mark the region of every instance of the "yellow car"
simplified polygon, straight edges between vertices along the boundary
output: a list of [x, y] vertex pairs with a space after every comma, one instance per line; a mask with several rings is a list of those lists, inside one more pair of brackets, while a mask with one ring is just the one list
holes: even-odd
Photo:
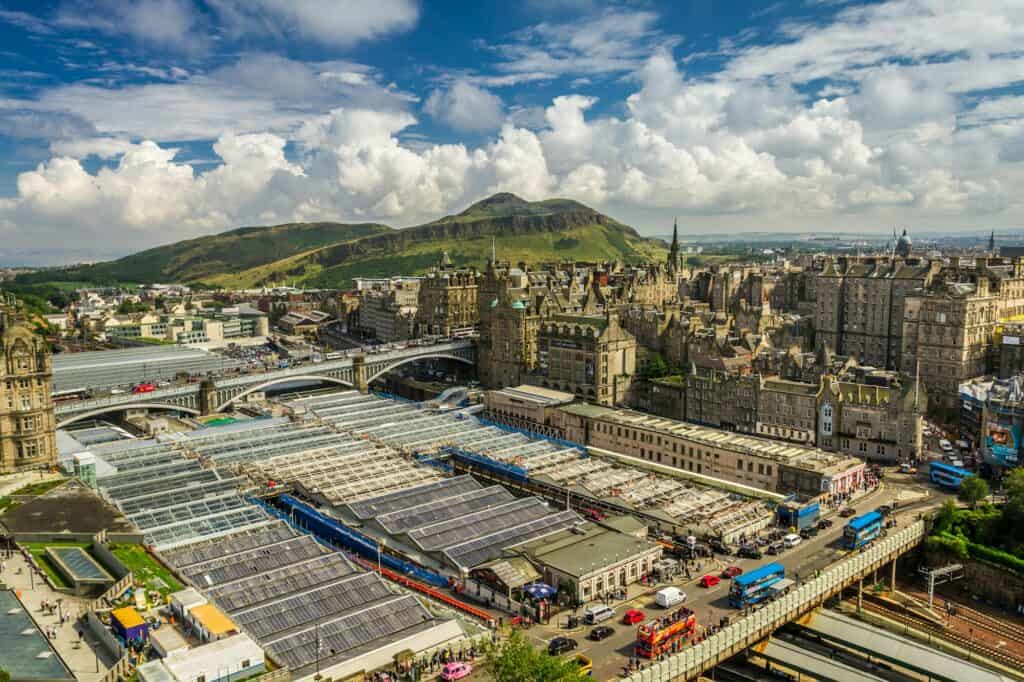
[[582, 654], [577, 654], [574, 659], [580, 667], [581, 672], [588, 676], [592, 676], [593, 663], [591, 659]]

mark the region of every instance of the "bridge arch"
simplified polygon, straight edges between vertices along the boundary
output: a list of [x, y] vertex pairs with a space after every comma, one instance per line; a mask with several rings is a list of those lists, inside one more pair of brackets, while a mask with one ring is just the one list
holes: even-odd
[[278, 384], [287, 383], [297, 381], [316, 381], [328, 383], [332, 383], [352, 388], [354, 387], [352, 383], [344, 380], [329, 376], [323, 375], [311, 375], [288, 376], [275, 378], [246, 389], [242, 392], [217, 407], [215, 411], [220, 412], [232, 405], [239, 399], [256, 392], [261, 391]]
[[141, 402], [137, 403], [113, 404], [70, 416], [57, 423], [56, 428], [60, 429], [77, 422], [105, 414], [130, 410], [144, 409], [149, 410], [156, 409], [160, 410], [185, 412], [196, 416], [200, 416], [200, 411], [196, 409], [168, 403], [150, 402]]
[[366, 384], [370, 383], [384, 374], [402, 365], [421, 360], [432, 359], [448, 359], [453, 360], [470, 365], [475, 365], [473, 361], [453, 354], [445, 353], [433, 353], [431, 354], [423, 354], [401, 359], [394, 363], [380, 370], [366, 379]]

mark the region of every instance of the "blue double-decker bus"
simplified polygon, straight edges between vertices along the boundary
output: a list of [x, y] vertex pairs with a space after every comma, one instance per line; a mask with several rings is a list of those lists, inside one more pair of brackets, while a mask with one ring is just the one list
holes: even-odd
[[958, 490], [963, 479], [973, 475], [971, 471], [938, 461], [932, 461], [930, 465], [929, 475], [932, 482], [942, 487], [954, 490]]
[[729, 604], [736, 608], [744, 608], [767, 599], [771, 594], [769, 588], [774, 584], [785, 578], [785, 567], [778, 563], [771, 563], [733, 578], [729, 594]]
[[873, 511], [854, 518], [845, 526], [842, 544], [844, 549], [851, 550], [858, 549], [869, 543], [879, 536], [882, 530], [884, 519], [883, 515], [877, 511]]

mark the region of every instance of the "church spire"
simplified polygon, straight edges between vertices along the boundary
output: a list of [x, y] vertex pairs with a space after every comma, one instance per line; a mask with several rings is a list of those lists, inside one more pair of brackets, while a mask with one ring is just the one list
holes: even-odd
[[677, 219], [674, 219], [673, 228], [673, 235], [668, 258], [668, 265], [670, 269], [674, 271], [679, 269], [681, 265], [679, 240], [678, 239], [678, 228]]
[[990, 234], [988, 248], [990, 255], [996, 255], [995, 239], [994, 230], [992, 230]]

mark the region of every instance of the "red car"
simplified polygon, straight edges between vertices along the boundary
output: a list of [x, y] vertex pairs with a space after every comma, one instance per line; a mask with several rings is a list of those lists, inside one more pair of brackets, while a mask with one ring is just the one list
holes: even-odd
[[147, 393], [155, 391], [155, 385], [151, 383], [141, 383], [133, 387], [132, 391], [136, 394]]
[[743, 573], [743, 569], [737, 566], [730, 566], [722, 570], [721, 577], [727, 579], [731, 579]]
[[625, 612], [622, 621], [624, 624], [631, 625], [641, 622], [645, 619], [644, 613], [642, 611], [633, 609]]
[[704, 576], [700, 579], [699, 583], [700, 587], [709, 588], [719, 584], [721, 579], [717, 576], [709, 574]]

